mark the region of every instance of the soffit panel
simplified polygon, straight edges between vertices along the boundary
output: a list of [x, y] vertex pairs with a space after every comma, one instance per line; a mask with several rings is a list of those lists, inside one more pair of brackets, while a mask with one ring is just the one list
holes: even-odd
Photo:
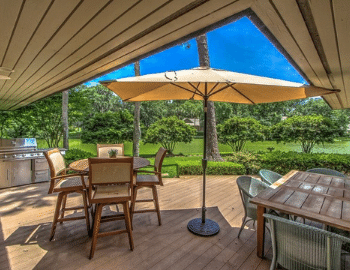
[[203, 29], [250, 7], [303, 73], [312, 84], [328, 88], [338, 88], [343, 91], [337, 95], [330, 95], [324, 98], [332, 108], [346, 108], [350, 106], [348, 99], [350, 88], [349, 70], [350, 66], [350, 36], [347, 31], [350, 27], [350, 0], [322, 0], [318, 1], [298, 0], [286, 0], [282, 1], [272, 0], [177, 0], [170, 1], [152, 0], [145, 1], [89, 0], [59, 0], [46, 1], [42, 0], [12, 1], [0, 0], [2, 8], [0, 12], [0, 23], [5, 26], [0, 29], [0, 60], [3, 66], [14, 68], [15, 72], [11, 74], [12, 80], [0, 81], [0, 109], [14, 109], [56, 92], [61, 91], [122, 66], [179, 40], [183, 41], [199, 33]]
[[[111, 40], [108, 49], [113, 49], [117, 47], [120, 42], [133, 38], [140, 33], [140, 37], [134, 42], [129, 42], [113, 53], [100, 58], [96, 57], [89, 58], [89, 54], [86, 55], [87, 60], [76, 62], [74, 68], [70, 67], [60, 73], [54, 75], [54, 79], [47, 78], [38, 88], [42, 88], [39, 91], [33, 91], [34, 88], [29, 88], [26, 93], [20, 92], [20, 97], [30, 97], [31, 98], [17, 105], [21, 106], [25, 105], [37, 99], [61, 90], [63, 86], [68, 89], [70, 85], [79, 83], [83, 80], [87, 80], [99, 73], [104, 72], [116, 66], [120, 66], [127, 61], [156, 49], [175, 40], [223, 19], [231, 15], [249, 7], [251, 1], [232, 1], [221, 0], [219, 1], [208, 1], [195, 9], [190, 10], [183, 15], [174, 17], [174, 12], [170, 13], [176, 6], [169, 6], [166, 13], [162, 10], [158, 13], [154, 12], [154, 16], [159, 20], [164, 19], [161, 15], [170, 15], [167, 23], [160, 27], [154, 28], [156, 29], [145, 36], [142, 32], [144, 28], [139, 28], [137, 32], [132, 32], [123, 39], [119, 38], [118, 43], [114, 40]], [[106, 52], [106, 47], [103, 51], [101, 48], [100, 54]], [[38, 92], [40, 93], [31, 97], [30, 96]], [[186, 0], [181, 2], [186, 5]], [[157, 22], [153, 19], [153, 23]], [[153, 26], [144, 24], [147, 26]]]

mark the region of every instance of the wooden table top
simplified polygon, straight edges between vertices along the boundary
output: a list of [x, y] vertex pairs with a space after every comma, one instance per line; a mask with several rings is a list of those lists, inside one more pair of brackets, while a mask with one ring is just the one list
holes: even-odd
[[305, 218], [350, 231], [350, 180], [345, 178], [318, 174], [314, 173], [298, 171], [291, 171], [275, 184], [258, 194], [251, 202], [265, 207]]
[[[85, 173], [89, 171], [89, 168], [88, 159], [83, 159], [74, 162], [69, 165], [69, 169], [79, 172], [81, 172]], [[150, 161], [144, 158], [140, 157], [134, 157], [133, 169], [139, 169], [150, 165]], [[123, 156], [119, 156], [116, 158], [123, 158]]]

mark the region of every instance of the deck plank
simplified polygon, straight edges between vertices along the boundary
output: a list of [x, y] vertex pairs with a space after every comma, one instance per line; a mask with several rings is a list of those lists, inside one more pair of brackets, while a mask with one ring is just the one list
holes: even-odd
[[[0, 190], [0, 269], [154, 269], [208, 269], [257, 269], [264, 270], [269, 268], [270, 260], [266, 259], [262, 260], [256, 256], [256, 237], [255, 228], [250, 222], [242, 233], [240, 238], [237, 237], [244, 212], [235, 180], [237, 176], [207, 176], [207, 217], [219, 223], [221, 230], [218, 235], [206, 238], [193, 235], [187, 229], [187, 222], [194, 218], [200, 217], [201, 209], [202, 176], [185, 176], [184, 177], [164, 179], [164, 186], [158, 188], [162, 220], [162, 226], [158, 226], [156, 213], [135, 214], [133, 232], [135, 248], [131, 253], [128, 247], [128, 240], [126, 235], [118, 235], [111, 237], [99, 238], [93, 260], [88, 259], [91, 240], [87, 235], [85, 228], [84, 220], [58, 224], [54, 241], [48, 242], [56, 199], [56, 194], [47, 195], [48, 183], [43, 183]], [[114, 229], [124, 227], [124, 223], [119, 221], [101, 225], [101, 229]], [[138, 193], [138, 198], [143, 199], [150, 196], [150, 191], [142, 188]], [[68, 203], [73, 205], [81, 202], [81, 196], [71, 196]], [[268, 238], [266, 245], [271, 260], [271, 243]], [[136, 207], [149, 208], [154, 206], [146, 203]], [[113, 206], [111, 210], [116, 211]]]

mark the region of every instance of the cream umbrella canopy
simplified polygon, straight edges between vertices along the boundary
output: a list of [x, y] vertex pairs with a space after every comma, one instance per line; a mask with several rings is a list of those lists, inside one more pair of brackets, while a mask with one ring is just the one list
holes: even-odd
[[297, 83], [281, 80], [214, 69], [206, 67], [193, 68], [195, 69], [168, 72], [134, 77], [125, 78], [113, 81], [102, 81], [101, 84], [107, 87], [114, 92], [125, 101], [135, 102], [137, 101], [172, 100], [203, 100], [204, 110], [204, 148], [202, 166], [203, 164], [203, 194], [202, 217], [191, 220], [188, 225], [188, 229], [197, 235], [208, 236], [214, 235], [219, 232], [220, 228], [216, 222], [206, 218], [205, 194], [207, 161], [206, 156], [207, 118], [207, 101], [216, 101], [246, 104], [254, 104], [276, 102], [326, 95], [338, 92], [340, 90], [332, 90], [314, 86], [309, 86]]

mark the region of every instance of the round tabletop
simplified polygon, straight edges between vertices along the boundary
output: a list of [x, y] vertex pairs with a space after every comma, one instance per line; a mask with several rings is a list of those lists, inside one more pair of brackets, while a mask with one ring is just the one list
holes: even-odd
[[[81, 159], [83, 160], [78, 160], [74, 162], [69, 165], [69, 169], [79, 172], [85, 172], [85, 173], [89, 171], [89, 168], [88, 159]], [[140, 157], [134, 157], [133, 168], [134, 170], [142, 168], [150, 165], [150, 161], [144, 158]], [[116, 157], [119, 158], [123, 158], [121, 157]]]

